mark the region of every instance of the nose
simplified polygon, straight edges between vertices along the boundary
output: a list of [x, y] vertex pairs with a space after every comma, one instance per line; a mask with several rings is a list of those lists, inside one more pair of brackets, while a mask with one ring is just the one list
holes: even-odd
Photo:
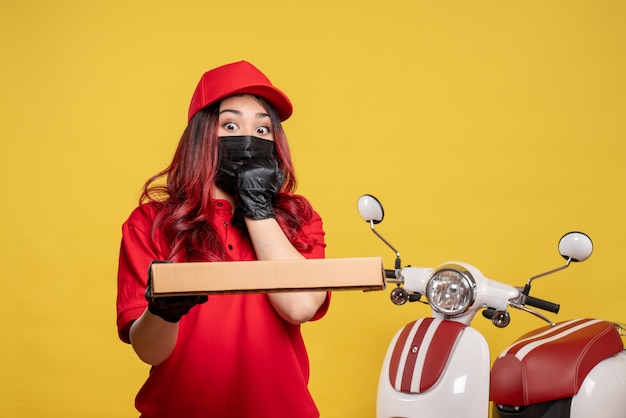
[[241, 132], [242, 135], [256, 136], [256, 132], [255, 128], [247, 124], [246, 124], [242, 127]]

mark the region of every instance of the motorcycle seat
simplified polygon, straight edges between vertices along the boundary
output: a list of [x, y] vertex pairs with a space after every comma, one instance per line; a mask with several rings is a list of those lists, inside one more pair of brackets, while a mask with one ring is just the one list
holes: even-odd
[[613, 324], [604, 320], [582, 318], [559, 323], [554, 326], [542, 327], [524, 335], [502, 352], [495, 361], [491, 373], [490, 398], [497, 405], [524, 406], [574, 396], [578, 391], [587, 374], [601, 361], [623, 350], [623, 342]]

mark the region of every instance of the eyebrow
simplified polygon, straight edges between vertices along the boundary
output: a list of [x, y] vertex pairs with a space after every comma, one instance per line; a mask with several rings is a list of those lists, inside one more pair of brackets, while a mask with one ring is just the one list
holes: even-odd
[[[240, 111], [235, 109], [224, 109], [219, 111], [220, 115], [227, 112], [237, 114], [235, 115], [241, 116], [244, 114]], [[259, 112], [254, 115], [258, 118], [268, 118], [271, 116], [267, 113]]]

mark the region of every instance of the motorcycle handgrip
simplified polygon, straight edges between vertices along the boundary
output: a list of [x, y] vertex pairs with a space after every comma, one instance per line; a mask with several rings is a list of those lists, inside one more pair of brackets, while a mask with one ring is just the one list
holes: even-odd
[[396, 271], [392, 269], [385, 269], [385, 277], [388, 278], [395, 279], [396, 277]]
[[492, 320], [494, 315], [496, 311], [494, 308], [487, 308], [482, 311], [482, 313], [483, 317], [488, 318], [486, 319]]
[[532, 297], [527, 295], [525, 304], [540, 309], [555, 313], [558, 313], [560, 309], [560, 305], [544, 300], [537, 298]]

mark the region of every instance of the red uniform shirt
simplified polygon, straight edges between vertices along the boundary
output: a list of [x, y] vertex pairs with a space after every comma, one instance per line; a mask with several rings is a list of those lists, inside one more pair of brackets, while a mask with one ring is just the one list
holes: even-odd
[[[298, 418], [318, 417], [319, 413], [308, 390], [309, 368], [308, 358], [299, 326], [288, 323], [279, 316], [271, 305], [266, 294], [236, 294], [232, 295], [211, 295], [207, 303], [196, 306], [181, 319], [176, 347], [168, 359], [152, 369], [148, 378], [136, 397], [136, 406], [144, 418], [192, 418], [196, 417], [229, 418], [245, 417]], [[155, 239], [151, 238], [155, 210], [150, 204], [139, 206], [124, 224], [118, 275], [117, 324], [121, 339], [127, 342], [130, 325], [142, 314], [147, 305], [144, 295], [150, 261], [168, 259], [169, 249], [158, 230]], [[227, 201], [219, 200], [215, 202], [217, 211], [214, 225], [232, 260], [255, 260], [255, 255], [249, 238], [243, 238], [240, 230], [231, 226], [231, 206]], [[316, 214], [303, 231], [316, 241], [315, 249], [302, 255], [308, 258], [324, 258], [322, 219]], [[328, 297], [313, 319], [319, 319], [327, 312], [329, 301]]]

